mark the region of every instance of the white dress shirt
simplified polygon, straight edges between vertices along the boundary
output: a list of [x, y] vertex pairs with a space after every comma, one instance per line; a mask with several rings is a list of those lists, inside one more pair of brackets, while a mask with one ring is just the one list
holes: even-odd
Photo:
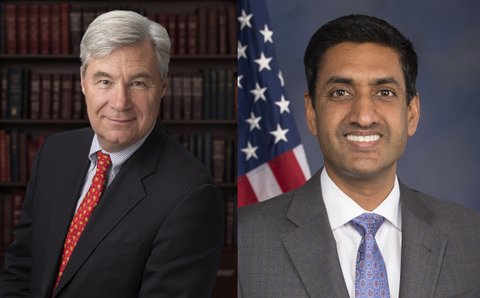
[[321, 174], [321, 185], [323, 198], [328, 216], [329, 221], [336, 243], [337, 251], [342, 271], [350, 297], [355, 297], [355, 278], [356, 256], [362, 237], [348, 222], [354, 218], [366, 212], [371, 212], [382, 216], [386, 219], [377, 232], [375, 238], [383, 257], [387, 271], [389, 287], [391, 297], [398, 297], [399, 293], [401, 254], [401, 216], [400, 195], [399, 186], [397, 177], [395, 177], [394, 187], [384, 201], [374, 211], [369, 211], [365, 210], [338, 188], [338, 186], [333, 182], [324, 167]]
[[87, 192], [90, 187], [93, 178], [96, 171], [97, 156], [95, 152], [100, 151], [104, 153], [109, 155], [111, 160], [111, 166], [108, 171], [107, 177], [107, 181], [106, 186], [108, 187], [111, 183], [120, 170], [122, 165], [134, 154], [145, 141], [155, 126], [155, 123], [150, 130], [139, 141], [132, 145], [120, 151], [116, 152], [108, 152], [102, 149], [98, 141], [98, 138], [96, 134], [94, 135], [89, 153], [89, 158], [91, 162], [85, 178], [81, 193], [76, 207], [76, 211], [77, 211]]

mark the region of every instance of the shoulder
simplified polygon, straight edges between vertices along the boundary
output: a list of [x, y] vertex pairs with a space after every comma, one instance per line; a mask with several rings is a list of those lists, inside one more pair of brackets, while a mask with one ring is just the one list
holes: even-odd
[[60, 146], [64, 147], [66, 146], [75, 147], [81, 144], [87, 143], [88, 147], [90, 145], [94, 134], [92, 129], [90, 127], [84, 128], [75, 130], [71, 130], [53, 134], [49, 136], [45, 139], [45, 146], [52, 147], [56, 147]]
[[418, 212], [418, 209], [424, 209], [429, 215], [428, 217], [432, 226], [440, 233], [451, 238], [469, 238], [474, 241], [477, 241], [480, 245], [480, 214], [474, 210], [458, 204], [456, 203], [437, 198], [428, 194], [409, 188], [403, 188], [408, 192], [417, 200], [418, 204], [413, 212]]

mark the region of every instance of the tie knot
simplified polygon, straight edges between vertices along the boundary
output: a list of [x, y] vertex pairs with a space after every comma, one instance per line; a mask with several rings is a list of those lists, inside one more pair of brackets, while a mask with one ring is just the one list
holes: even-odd
[[370, 234], [375, 237], [376, 234], [378, 230], [384, 221], [384, 217], [374, 213], [365, 213], [353, 219], [349, 222], [357, 231], [363, 238], [366, 234]]
[[97, 154], [97, 167], [98, 169], [102, 169], [102, 171], [106, 172], [111, 163], [111, 160], [109, 155], [101, 152], [102, 151], [98, 151]]

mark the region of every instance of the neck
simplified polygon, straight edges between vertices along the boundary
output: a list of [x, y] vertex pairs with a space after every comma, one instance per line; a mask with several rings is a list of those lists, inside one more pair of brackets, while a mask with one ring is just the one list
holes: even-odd
[[384, 201], [393, 188], [395, 179], [396, 167], [371, 176], [365, 177], [366, 176], [346, 174], [333, 169], [326, 164], [325, 167], [329, 176], [336, 185], [347, 195], [365, 210], [372, 211]]

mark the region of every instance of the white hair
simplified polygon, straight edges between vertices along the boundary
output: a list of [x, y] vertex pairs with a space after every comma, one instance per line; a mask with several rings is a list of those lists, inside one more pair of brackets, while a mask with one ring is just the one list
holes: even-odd
[[102, 58], [119, 48], [141, 42], [147, 39], [151, 41], [155, 52], [156, 60], [160, 73], [162, 79], [166, 78], [168, 71], [168, 66], [170, 59], [170, 51], [171, 43], [166, 29], [159, 24], [152, 21], [132, 11], [127, 11], [115, 10], [103, 14], [98, 17], [90, 24], [83, 37], [80, 46], [81, 72], [84, 75], [90, 58]]

